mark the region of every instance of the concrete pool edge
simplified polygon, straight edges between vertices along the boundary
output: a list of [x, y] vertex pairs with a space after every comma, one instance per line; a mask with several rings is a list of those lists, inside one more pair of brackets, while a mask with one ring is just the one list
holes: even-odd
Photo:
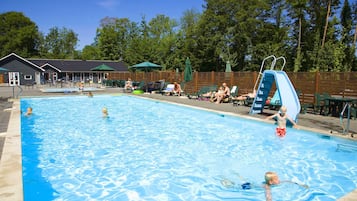
[[20, 120], [20, 100], [13, 100], [13, 106], [12, 108], [7, 131], [5, 134], [5, 140], [0, 166], [0, 200], [5, 201], [23, 201], [23, 194], [22, 171], [22, 158], [21, 143]]
[[[13, 99], [13, 107], [11, 113], [8, 130], [3, 136], [6, 137], [4, 146], [3, 150], [3, 154], [0, 162], [0, 201], [24, 201], [23, 194], [22, 165], [21, 138], [21, 126], [20, 122], [21, 118], [20, 103], [20, 99]], [[193, 106], [161, 100], [155, 100], [157, 101], [164, 102], [197, 109], [202, 110], [239, 117], [252, 120], [257, 120], [263, 122], [268, 122], [261, 119], [255, 117], [242, 115], [237, 114], [228, 112], [224, 112], [216, 110], [197, 107], [198, 106]], [[357, 196], [357, 188], [355, 190], [338, 199], [338, 201], [353, 201]], [[323, 134], [333, 135], [324, 131], [319, 131], [319, 129], [311, 129], [313, 128], [302, 127], [301, 129], [315, 132]], [[154, 100], [151, 98], [139, 97], [147, 99]], [[35, 98], [34, 96], [27, 98]]]

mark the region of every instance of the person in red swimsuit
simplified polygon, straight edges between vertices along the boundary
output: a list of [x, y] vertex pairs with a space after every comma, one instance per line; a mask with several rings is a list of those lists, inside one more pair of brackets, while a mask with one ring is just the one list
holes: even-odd
[[294, 128], [297, 128], [297, 125], [293, 119], [291, 119], [290, 115], [289, 117], [287, 113], [287, 109], [285, 106], [281, 106], [281, 107], [278, 113], [275, 114], [267, 117], [266, 119], [271, 119], [275, 117], [276, 117], [277, 124], [278, 126], [276, 129], [276, 135], [280, 137], [284, 137], [286, 134], [286, 124], [288, 119], [291, 123], [292, 123]]

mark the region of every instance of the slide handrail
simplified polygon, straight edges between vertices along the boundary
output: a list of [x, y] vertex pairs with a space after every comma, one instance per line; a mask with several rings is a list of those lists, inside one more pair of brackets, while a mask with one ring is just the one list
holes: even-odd
[[[279, 70], [283, 71], [284, 67], [285, 67], [286, 61], [285, 57], [281, 56], [281, 57], [276, 58], [276, 61], [280, 59], [283, 59], [283, 64], [281, 69]], [[275, 68], [276, 62], [273, 67], [272, 66], [271, 70], [275, 70], [272, 68]]]
[[273, 55], [271, 55], [263, 59], [259, 73], [254, 86], [253, 90], [257, 90], [256, 88], [263, 70], [265, 62], [268, 59], [273, 58], [272, 64], [271, 65], [271, 69], [274, 68], [274, 67], [276, 63], [276, 57]]

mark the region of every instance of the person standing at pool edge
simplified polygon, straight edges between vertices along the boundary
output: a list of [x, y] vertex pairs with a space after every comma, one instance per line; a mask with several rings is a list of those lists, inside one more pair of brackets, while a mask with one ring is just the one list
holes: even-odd
[[279, 112], [266, 118], [267, 119], [271, 119], [275, 117], [276, 117], [277, 125], [278, 125], [276, 129], [276, 135], [280, 137], [284, 137], [286, 134], [286, 124], [288, 119], [291, 123], [292, 123], [294, 128], [297, 128], [297, 125], [293, 119], [291, 119], [290, 115], [289, 117], [287, 113], [287, 109], [285, 106], [281, 106]]

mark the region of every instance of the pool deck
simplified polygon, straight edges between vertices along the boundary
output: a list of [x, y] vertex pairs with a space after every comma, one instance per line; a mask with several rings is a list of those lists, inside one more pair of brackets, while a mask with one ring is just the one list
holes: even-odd
[[[20, 102], [18, 98], [50, 96], [59, 96], [86, 95], [79, 92], [71, 93], [46, 93], [42, 92], [43, 88], [24, 88], [22, 93], [17, 98], [11, 98], [17, 95], [19, 89], [6, 86], [0, 86], [0, 201], [23, 201], [22, 176], [21, 151], [20, 115]], [[185, 105], [191, 107], [199, 108], [213, 111], [217, 111], [224, 114], [235, 115], [260, 121], [267, 121], [263, 119], [268, 115], [272, 114], [277, 111], [268, 110], [264, 110], [264, 114], [248, 115], [250, 107], [242, 106], [234, 106], [228, 103], [220, 104], [214, 104], [207, 101], [201, 101], [174, 96], [165, 96], [158, 94], [143, 94], [138, 96], [156, 100]], [[357, 140], [357, 120], [350, 120], [350, 134], [341, 134], [342, 130], [340, 119], [335, 117], [318, 115], [307, 112], [307, 114], [300, 114], [298, 124], [300, 129], [314, 131], [327, 135], [336, 136], [353, 140]], [[123, 93], [123, 89], [115, 88], [105, 88], [93, 92], [94, 96], [102, 94], [114, 94]], [[340, 201], [352, 201], [357, 200], [357, 189], [337, 200]], [[344, 118], [344, 124], [348, 121]], [[351, 134], [356, 134], [352, 138]]]

